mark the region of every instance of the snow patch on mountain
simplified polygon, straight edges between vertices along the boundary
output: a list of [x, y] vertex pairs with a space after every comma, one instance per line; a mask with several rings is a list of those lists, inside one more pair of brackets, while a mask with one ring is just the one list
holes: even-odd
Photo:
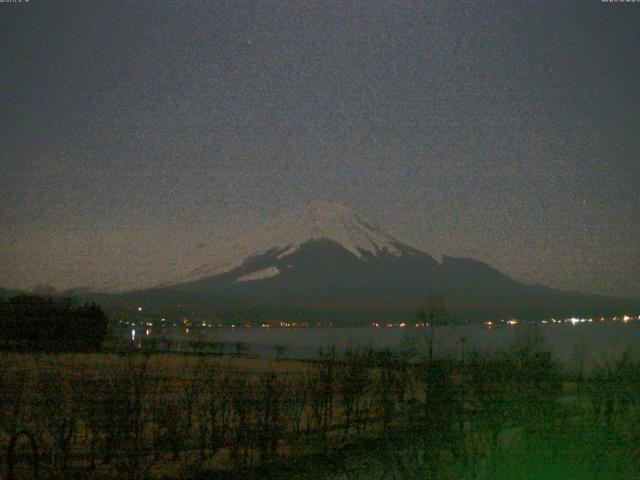
[[285, 249], [277, 257], [282, 258], [294, 253], [303, 243], [313, 240], [326, 239], [335, 241], [360, 259], [365, 251], [377, 257], [383, 249], [394, 255], [400, 255], [399, 241], [387, 234], [370, 226], [346, 206], [335, 202], [316, 202], [300, 210], [286, 213], [267, 222], [249, 234], [244, 236], [237, 241], [235, 245], [239, 252], [243, 252], [245, 257], [259, 255], [271, 249], [276, 248]]
[[336, 242], [361, 260], [365, 254], [376, 257], [385, 252], [390, 255], [401, 256], [404, 251], [408, 251], [400, 241], [365, 222], [349, 208], [337, 202], [319, 201], [308, 206], [279, 215], [232, 241], [218, 247], [215, 252], [208, 253], [207, 259], [199, 266], [181, 275], [176, 275], [173, 281], [164, 284], [175, 284], [226, 273], [242, 265], [246, 259], [264, 254], [270, 251], [280, 251], [277, 255], [277, 259], [281, 259], [296, 252], [302, 244], [314, 240], [326, 239]]
[[280, 272], [277, 267], [268, 267], [268, 268], [240, 276], [236, 281], [239, 282], [260, 280], [277, 276]]
[[277, 259], [280, 259], [294, 253], [299, 249], [300, 245], [293, 245], [288, 248], [281, 253], [276, 256]]

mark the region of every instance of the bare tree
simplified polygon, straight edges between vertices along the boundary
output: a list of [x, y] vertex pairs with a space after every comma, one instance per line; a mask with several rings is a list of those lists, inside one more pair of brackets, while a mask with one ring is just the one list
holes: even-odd
[[446, 311], [444, 307], [444, 302], [439, 297], [430, 297], [425, 300], [422, 308], [419, 309], [416, 315], [417, 321], [421, 323], [429, 328], [428, 347], [428, 360], [433, 362], [433, 350], [435, 339], [436, 325], [442, 323], [446, 317]]
[[276, 360], [280, 360], [283, 356], [287, 350], [289, 348], [285, 345], [276, 345], [272, 346], [272, 348], [275, 352], [276, 356], [275, 355]]

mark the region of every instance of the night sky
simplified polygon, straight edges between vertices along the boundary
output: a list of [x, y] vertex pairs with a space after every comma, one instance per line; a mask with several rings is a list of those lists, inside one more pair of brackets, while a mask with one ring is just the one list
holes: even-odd
[[45, 282], [60, 288], [126, 282], [161, 269], [177, 269], [198, 245], [213, 245], [282, 210], [320, 199], [342, 202], [401, 239], [438, 257], [441, 253], [482, 259], [519, 280], [562, 288], [640, 297], [640, 4], [611, 4], [593, 0], [553, 2], [338, 2], [46, 1], [32, 0], [27, 3], [0, 3], [0, 286], [26, 288]]

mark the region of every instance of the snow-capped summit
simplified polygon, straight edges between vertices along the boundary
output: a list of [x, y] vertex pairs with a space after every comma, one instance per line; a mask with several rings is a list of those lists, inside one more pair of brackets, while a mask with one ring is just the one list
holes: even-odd
[[398, 256], [402, 255], [403, 245], [400, 241], [367, 223], [349, 208], [339, 202], [327, 201], [318, 201], [276, 216], [225, 245], [221, 246], [210, 252], [207, 261], [183, 275], [179, 275], [164, 285], [194, 280], [201, 278], [223, 274], [240, 266], [246, 260], [273, 250], [279, 250], [278, 259], [283, 258], [294, 253], [304, 244], [311, 241], [324, 239], [337, 243], [356, 257], [361, 258], [366, 254], [375, 257], [383, 253]]
[[268, 313], [278, 320], [289, 311], [294, 317], [302, 312], [322, 312], [329, 319], [340, 312], [363, 316], [392, 314], [411, 315], [429, 298], [440, 298], [462, 318], [490, 319], [516, 317], [528, 318], [562, 315], [593, 315], [622, 310], [633, 311], [640, 304], [603, 297], [596, 297], [538, 286], [522, 284], [484, 263], [465, 258], [444, 257], [440, 263], [427, 253], [411, 247], [367, 223], [347, 207], [336, 202], [318, 202], [279, 215], [222, 246], [215, 242], [215, 250], [202, 246], [191, 262], [198, 267], [168, 276], [170, 281], [121, 294], [117, 300], [132, 305], [155, 305], [170, 309], [180, 304], [212, 309], [221, 314], [227, 312], [235, 319], [239, 311], [256, 308], [259, 316]]
[[306, 207], [280, 216], [266, 223], [248, 236], [247, 244], [254, 244], [254, 254], [259, 254], [271, 248], [289, 247], [290, 249], [280, 255], [285, 256], [293, 252], [302, 244], [311, 240], [327, 239], [338, 243], [357, 257], [361, 258], [363, 253], [367, 252], [375, 256], [385, 249], [389, 254], [400, 255], [398, 247], [399, 241], [387, 234], [366, 223], [349, 208], [339, 202], [317, 201]]

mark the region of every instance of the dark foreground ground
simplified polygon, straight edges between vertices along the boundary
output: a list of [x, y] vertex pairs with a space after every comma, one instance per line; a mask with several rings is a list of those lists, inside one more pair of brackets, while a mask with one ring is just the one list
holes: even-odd
[[540, 344], [527, 341], [489, 359], [471, 355], [463, 360], [427, 360], [405, 353], [350, 351], [339, 361], [329, 354], [314, 363], [198, 355], [140, 354], [0, 355], [0, 465], [3, 478], [34, 478], [36, 468], [39, 478], [198, 478], [485, 479], [640, 479], [640, 364], [623, 355], [585, 375], [565, 373]]

